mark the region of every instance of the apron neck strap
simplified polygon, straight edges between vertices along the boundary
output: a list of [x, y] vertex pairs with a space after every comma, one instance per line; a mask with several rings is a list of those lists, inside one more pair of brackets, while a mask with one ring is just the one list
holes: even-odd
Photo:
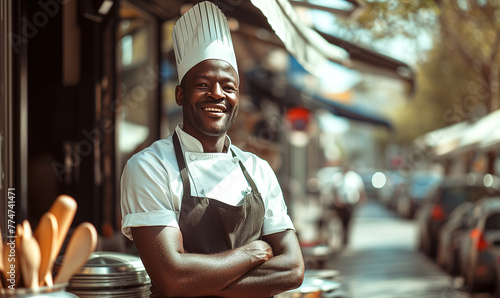
[[173, 136], [173, 140], [176, 157], [179, 168], [180, 173], [183, 184], [184, 193], [183, 196], [187, 196], [189, 197], [191, 196], [190, 187], [190, 183], [184, 158], [183, 157], [182, 150], [181, 148], [179, 139], [176, 132], [174, 132]]
[[240, 166], [247, 181], [250, 185], [252, 189], [253, 192], [257, 192], [258, 194], [258, 189], [254, 181], [246, 169], [241, 161], [236, 155], [232, 149], [229, 151], [231, 151], [233, 158], [238, 158], [238, 161]]

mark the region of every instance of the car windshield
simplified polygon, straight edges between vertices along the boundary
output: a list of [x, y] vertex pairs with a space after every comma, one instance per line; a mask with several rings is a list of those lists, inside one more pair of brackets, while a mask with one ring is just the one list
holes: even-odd
[[492, 230], [500, 230], [500, 213], [491, 213], [486, 220], [485, 225], [485, 231]]
[[491, 195], [491, 191], [484, 187], [478, 186], [471, 186], [467, 187], [460, 187], [444, 188], [442, 194], [441, 201], [443, 208], [447, 214], [450, 214], [456, 207], [462, 203], [467, 202], [474, 202], [478, 201], [482, 197]]

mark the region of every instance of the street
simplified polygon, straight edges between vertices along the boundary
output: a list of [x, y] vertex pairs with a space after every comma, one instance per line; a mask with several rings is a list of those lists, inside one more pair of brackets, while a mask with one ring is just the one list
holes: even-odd
[[358, 298], [367, 297], [373, 298], [404, 297], [425, 297], [429, 298], [440, 297], [478, 298], [489, 297], [489, 294], [476, 294], [472, 296], [463, 291], [459, 291], [460, 281], [449, 276], [426, 257], [418, 252], [416, 248], [416, 240], [417, 230], [414, 221], [398, 218], [382, 206], [378, 201], [370, 200], [357, 210], [352, 226], [350, 242], [341, 252], [329, 260], [327, 268], [341, 271], [338, 280], [342, 282], [342, 288], [346, 296]]

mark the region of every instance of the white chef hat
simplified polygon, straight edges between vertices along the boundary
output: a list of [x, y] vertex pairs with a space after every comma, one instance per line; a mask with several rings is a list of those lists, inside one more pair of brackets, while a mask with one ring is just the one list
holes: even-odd
[[212, 59], [222, 60], [228, 62], [234, 69], [238, 75], [237, 63], [227, 19], [218, 7], [210, 2], [206, 1], [197, 4], [180, 17], [174, 26], [172, 35], [173, 41], [173, 47], [176, 59], [179, 83], [181, 82], [185, 74], [193, 67], [197, 64], [205, 60]]

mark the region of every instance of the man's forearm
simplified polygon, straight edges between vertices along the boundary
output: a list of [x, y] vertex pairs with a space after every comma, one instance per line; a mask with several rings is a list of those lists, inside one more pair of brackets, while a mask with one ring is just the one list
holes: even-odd
[[271, 247], [265, 241], [256, 241], [239, 248], [221, 253], [207, 255], [184, 252], [182, 245], [182, 236], [178, 229], [166, 227], [146, 227], [132, 229], [135, 244], [138, 250], [139, 254], [154, 285], [162, 294], [171, 297], [184, 296], [188, 297], [210, 295], [226, 287], [240, 278], [251, 269], [268, 260], [273, 255]]
[[302, 278], [300, 270], [296, 268], [291, 269], [284, 266], [279, 257], [275, 257], [270, 260], [256, 267], [236, 281], [215, 295], [218, 295], [224, 297], [253, 297], [267, 297], [275, 295], [291, 289], [297, 288], [301, 284]]
[[184, 253], [179, 255], [178, 263], [182, 265], [174, 271], [177, 276], [177, 296], [190, 296], [188, 297], [198, 296], [211, 295], [235, 282], [258, 265], [264, 262], [264, 257], [256, 257], [254, 251], [248, 251], [249, 247], [243, 247], [217, 254], [212, 254], [206, 255], [198, 254]]
[[[281, 251], [275, 251], [275, 256], [271, 259], [249, 271], [236, 281], [215, 295], [226, 297], [269, 297], [285, 291], [299, 287], [302, 283], [304, 271], [304, 265], [300, 248], [296, 242], [296, 237], [293, 231], [288, 231], [284, 233], [282, 238], [269, 239], [264, 239], [273, 243], [274, 247], [280, 247], [285, 249]], [[275, 242], [277, 239], [282, 243]], [[288, 243], [285, 247], [283, 243]]]

